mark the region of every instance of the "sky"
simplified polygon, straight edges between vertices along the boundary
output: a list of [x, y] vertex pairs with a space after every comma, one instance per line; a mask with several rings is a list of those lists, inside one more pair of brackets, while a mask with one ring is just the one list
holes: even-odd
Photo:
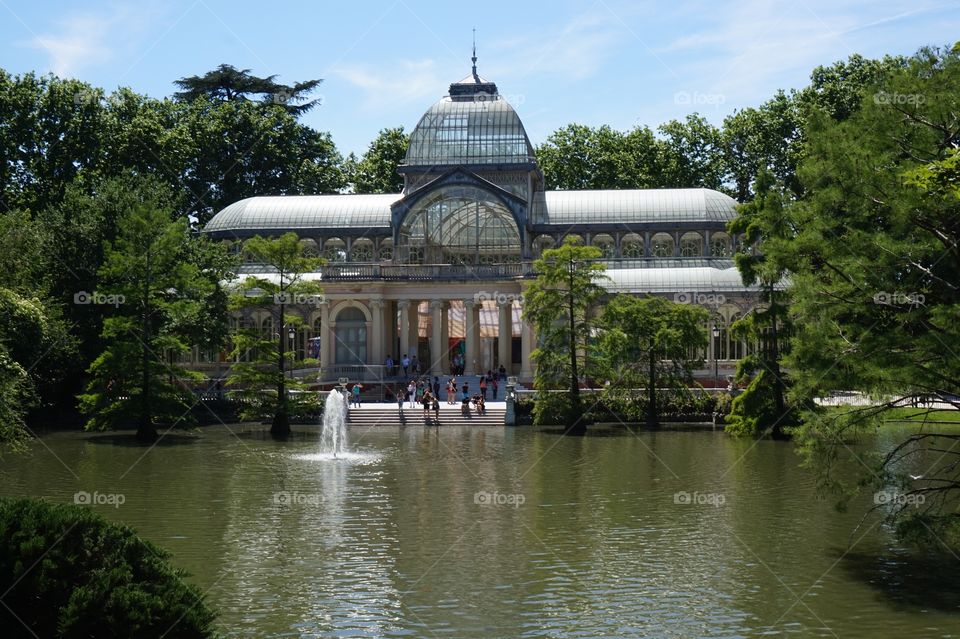
[[58, 1], [0, 0], [0, 67], [13, 74], [36, 72], [77, 78], [110, 91], [122, 86], [156, 97], [172, 95], [176, 78], [204, 73], [224, 62], [262, 76], [276, 74], [283, 84], [321, 77], [321, 105], [302, 118], [307, 125], [330, 132], [341, 152], [361, 154], [382, 128], [402, 126], [409, 132], [429, 106], [447, 93], [447, 86], [469, 74], [473, 28], [476, 32], [478, 69], [516, 108], [534, 145], [543, 142], [552, 131], [572, 122], [627, 130], [641, 124], [652, 127], [697, 111], [716, 124], [737, 109], [761, 104], [777, 90], [805, 87], [812, 69], [859, 53], [868, 57], [913, 53], [923, 45], [951, 45], [960, 38], [960, 0], [801, 0], [775, 1], [626, 0], [482, 1], [353, 0], [251, 3], [223, 0]]

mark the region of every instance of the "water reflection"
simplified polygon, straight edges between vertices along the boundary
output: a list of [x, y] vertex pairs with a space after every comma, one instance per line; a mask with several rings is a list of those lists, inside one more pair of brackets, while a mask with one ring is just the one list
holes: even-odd
[[78, 434], [53, 434], [35, 447], [29, 455], [4, 457], [2, 493], [43, 495], [64, 502], [78, 489], [125, 492], [124, 508], [99, 510], [108, 517], [128, 523], [171, 551], [220, 611], [224, 634], [231, 637], [326, 636], [392, 637], [445, 635], [458, 637], [595, 636], [718, 637], [769, 635], [898, 637], [916, 635], [917, 628], [934, 637], [960, 630], [956, 596], [960, 590], [949, 566], [916, 566], [897, 553], [886, 531], [874, 526], [852, 550], [844, 547], [859, 518], [856, 510], [840, 517], [816, 498], [813, 482], [788, 444], [734, 440], [718, 433], [650, 432], [570, 439], [521, 429], [479, 428], [427, 428], [417, 427], [353, 429], [349, 439], [356, 458], [318, 458], [316, 432], [281, 445], [255, 433], [237, 437], [227, 429], [207, 429], [194, 442], [150, 450]]

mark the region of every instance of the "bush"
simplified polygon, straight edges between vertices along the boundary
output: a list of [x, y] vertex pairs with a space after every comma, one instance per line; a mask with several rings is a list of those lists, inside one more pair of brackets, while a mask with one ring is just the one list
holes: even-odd
[[52, 504], [38, 500], [1, 498], [0, 503], [0, 592], [5, 593], [0, 614], [6, 637], [164, 637], [191, 638], [211, 637], [215, 615], [207, 606], [199, 589], [182, 581], [186, 573], [169, 565], [167, 552], [138, 537], [131, 528], [111, 523], [85, 507]]

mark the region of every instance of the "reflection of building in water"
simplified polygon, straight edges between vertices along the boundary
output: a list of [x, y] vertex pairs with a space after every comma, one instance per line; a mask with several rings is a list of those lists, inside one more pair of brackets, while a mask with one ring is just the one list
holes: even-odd
[[[467, 375], [504, 366], [510, 374], [529, 380], [533, 372], [530, 355], [536, 337], [520, 317], [533, 259], [572, 236], [601, 249], [608, 268], [610, 291], [660, 295], [709, 307], [719, 332], [703, 355], [712, 375], [715, 360], [726, 362], [743, 357], [747, 345], [730, 338], [728, 327], [751, 308], [754, 292], [744, 287], [731, 258], [741, 239], [726, 233], [726, 224], [734, 215], [734, 199], [710, 189], [547, 191], [535, 154], [517, 112], [498, 92], [497, 85], [478, 76], [475, 64], [471, 75], [449, 86], [449, 94], [430, 107], [411, 133], [408, 153], [400, 168], [405, 184], [402, 193], [382, 195], [259, 196], [237, 202], [217, 213], [204, 229], [209, 236], [231, 242], [239, 252], [244, 238], [296, 232], [310, 252], [326, 257], [328, 264], [311, 277], [323, 282], [324, 298], [293, 305], [307, 327], [294, 338], [298, 358], [318, 351], [323, 379], [376, 379], [387, 356], [416, 355], [437, 373], [449, 371], [453, 354], [464, 354]], [[233, 318], [235, 323], [274, 332], [271, 317], [254, 312]], [[252, 260], [241, 269], [241, 275], [271, 275]]]

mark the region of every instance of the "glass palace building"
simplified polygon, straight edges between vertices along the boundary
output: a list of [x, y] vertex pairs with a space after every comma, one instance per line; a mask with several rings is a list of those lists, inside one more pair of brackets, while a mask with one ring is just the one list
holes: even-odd
[[[731, 371], [734, 360], [743, 356], [745, 344], [731, 340], [727, 327], [756, 303], [756, 291], [744, 286], [731, 258], [739, 239], [728, 235], [724, 227], [734, 215], [735, 200], [710, 189], [547, 191], [534, 151], [517, 112], [500, 96], [496, 85], [478, 76], [474, 65], [472, 74], [449, 86], [449, 94], [429, 108], [412, 131], [406, 156], [399, 170], [405, 180], [402, 193], [381, 195], [256, 196], [235, 203], [216, 214], [204, 228], [211, 237], [237, 243], [253, 236], [274, 236], [294, 231], [309, 250], [326, 257], [326, 264], [310, 276], [323, 284], [323, 298], [287, 309], [303, 318], [303, 326], [290, 333], [297, 358], [318, 357], [321, 380], [383, 378], [386, 357], [417, 356], [423, 372], [448, 374], [452, 359], [462, 354], [467, 375], [503, 368], [523, 382], [532, 379], [536, 335], [522, 319], [523, 294], [533, 277], [532, 262], [545, 250], [573, 235], [603, 251], [610, 293], [653, 294], [710, 308], [712, 341], [705, 355], [704, 381]], [[234, 316], [235, 324], [277, 334], [276, 318], [266, 310]], [[247, 261], [240, 270], [240, 276], [276, 277], [261, 265]]]

